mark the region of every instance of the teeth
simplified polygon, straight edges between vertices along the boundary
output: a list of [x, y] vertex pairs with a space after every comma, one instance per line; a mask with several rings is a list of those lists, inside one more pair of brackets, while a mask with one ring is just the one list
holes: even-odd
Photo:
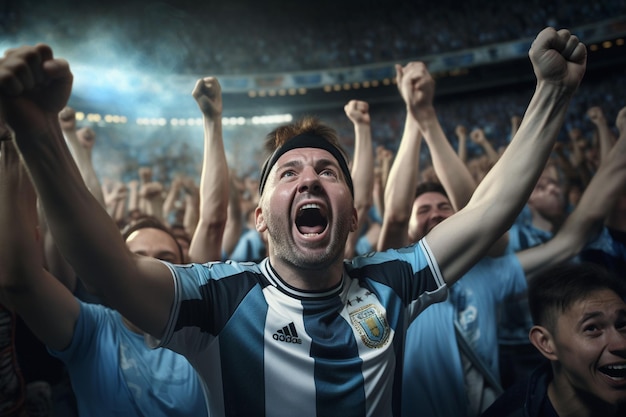
[[618, 370], [625, 370], [626, 368], [626, 364], [622, 364], [618, 365], [612, 365], [606, 366], [607, 369]]
[[306, 204], [300, 208], [300, 210], [311, 209], [320, 209], [320, 206], [318, 204], [310, 203], [308, 204]]
[[319, 233], [307, 233], [302, 236], [309, 237], [314, 237], [319, 235]]

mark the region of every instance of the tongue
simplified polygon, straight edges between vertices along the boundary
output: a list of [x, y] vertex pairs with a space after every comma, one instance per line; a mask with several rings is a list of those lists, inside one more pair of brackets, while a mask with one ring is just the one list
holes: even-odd
[[324, 228], [324, 227], [320, 225], [310, 226], [306, 226], [302, 225], [298, 227], [299, 232], [302, 234], [318, 234], [323, 232]]

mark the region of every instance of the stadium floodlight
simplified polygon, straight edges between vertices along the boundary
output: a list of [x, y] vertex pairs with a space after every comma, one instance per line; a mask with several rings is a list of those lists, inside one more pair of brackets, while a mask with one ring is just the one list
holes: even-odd
[[253, 125], [274, 124], [287, 123], [292, 121], [294, 117], [290, 114], [279, 114], [275, 115], [254, 116], [251, 118], [251, 122]]

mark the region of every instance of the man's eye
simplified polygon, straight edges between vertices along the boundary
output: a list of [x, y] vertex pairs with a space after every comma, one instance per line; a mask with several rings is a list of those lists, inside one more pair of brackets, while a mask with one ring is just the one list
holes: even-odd
[[326, 176], [337, 177], [337, 173], [336, 175], [335, 171], [328, 169], [324, 170], [319, 174], [322, 176]]
[[288, 177], [295, 176], [295, 172], [291, 170], [286, 170], [288, 171], [284, 171], [281, 175], [281, 178], [286, 177]]

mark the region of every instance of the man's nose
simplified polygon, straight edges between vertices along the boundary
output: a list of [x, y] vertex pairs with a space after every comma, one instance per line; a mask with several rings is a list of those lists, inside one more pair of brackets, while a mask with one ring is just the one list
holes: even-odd
[[300, 180], [298, 188], [298, 192], [317, 192], [321, 189], [321, 185], [318, 173], [313, 167], [305, 167], [302, 171], [300, 176]]
[[608, 350], [612, 353], [623, 358], [626, 358], [626, 331], [623, 329], [619, 329], [613, 328], [609, 331]]

